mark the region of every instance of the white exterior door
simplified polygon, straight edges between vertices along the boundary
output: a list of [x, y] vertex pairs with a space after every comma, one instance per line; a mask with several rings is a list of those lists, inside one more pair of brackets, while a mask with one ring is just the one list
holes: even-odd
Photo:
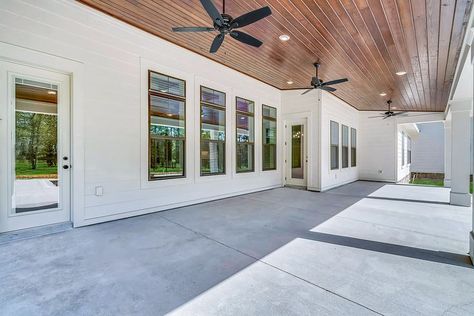
[[301, 120], [291, 121], [287, 121], [285, 125], [286, 135], [286, 159], [285, 157], [286, 165], [286, 184], [296, 186], [307, 187], [307, 163], [308, 159], [307, 154], [306, 133], [307, 129], [306, 118]]
[[0, 153], [0, 232], [4, 232], [70, 221], [70, 76], [4, 61], [0, 61], [0, 144], [2, 149]]

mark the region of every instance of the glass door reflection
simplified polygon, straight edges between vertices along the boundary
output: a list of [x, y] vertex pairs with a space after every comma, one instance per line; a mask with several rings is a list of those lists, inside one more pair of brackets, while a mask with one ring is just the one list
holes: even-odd
[[295, 179], [304, 179], [304, 132], [303, 125], [292, 125], [291, 128], [291, 177]]
[[19, 78], [15, 78], [14, 138], [14, 178], [12, 204], [14, 214], [41, 210], [58, 208], [59, 204], [58, 165], [58, 134], [57, 130], [58, 124], [58, 87], [52, 84]]

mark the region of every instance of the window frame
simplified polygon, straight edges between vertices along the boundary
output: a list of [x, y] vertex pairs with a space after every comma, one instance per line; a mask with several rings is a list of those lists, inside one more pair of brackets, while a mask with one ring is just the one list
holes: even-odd
[[[228, 135], [227, 134], [227, 96], [225, 92], [215, 89], [209, 87], [201, 84], [199, 87], [199, 134], [199, 173], [200, 177], [208, 177], [213, 176], [226, 175], [226, 159], [227, 161], [226, 148]], [[203, 123], [201, 114], [203, 104], [208, 107], [224, 112], [224, 126], [225, 136], [224, 141], [214, 140], [208, 140], [208, 141], [217, 143], [222, 142], [224, 150], [223, 153], [223, 172], [211, 173], [203, 173], [202, 170], [202, 125]], [[202, 88], [208, 89], [214, 91], [224, 94], [224, 106], [208, 102], [202, 100]]]
[[[331, 171], [340, 169], [340, 143], [340, 136], [339, 138], [340, 130], [340, 125], [338, 122], [331, 120], [330, 120], [329, 143], [329, 149], [330, 149], [329, 153], [330, 159], [329, 158], [330, 169]], [[337, 161], [336, 159], [337, 165], [333, 169], [332, 164], [332, 158], [331, 156], [332, 152], [331, 150], [333, 145], [332, 144], [332, 123], [336, 124], [337, 126], [338, 137], [337, 138], [338, 142], [337, 147]]]
[[[357, 167], [357, 129], [352, 127], [350, 129], [350, 161], [351, 161], [350, 165], [351, 169], [353, 167]], [[354, 149], [354, 153], [353, 151]]]
[[[278, 126], [277, 122], [278, 114], [278, 109], [275, 107], [270, 106], [263, 104], [262, 105], [262, 157], [262, 171], [266, 171], [277, 170], [278, 162], [277, 152], [278, 138]], [[275, 167], [273, 168], [265, 168], [264, 165], [264, 148], [265, 144], [264, 139], [265, 138], [264, 131], [264, 120], [274, 121], [275, 123], [275, 147], [274, 151], [275, 155]], [[271, 108], [275, 110], [275, 118], [263, 115], [264, 111], [263, 112], [264, 107], [266, 107]]]
[[[236, 133], [235, 138], [236, 144], [235, 148], [236, 148], [235, 156], [236, 160], [235, 161], [235, 173], [238, 174], [250, 173], [255, 172], [255, 163], [256, 165], [255, 156], [255, 125], [256, 127], [255, 121], [255, 117], [256, 105], [255, 101], [241, 97], [237, 96], [235, 96], [235, 122], [236, 124], [235, 129]], [[239, 144], [238, 140], [237, 142], [237, 138], [238, 132], [237, 134], [238, 126], [238, 114], [243, 115], [249, 117], [249, 116], [253, 118], [253, 142], [249, 142], [243, 143], [241, 144], [251, 144], [252, 146], [252, 169], [250, 170], [238, 171], [237, 164], [238, 163], [237, 156], [238, 155], [237, 150], [237, 144]], [[245, 112], [237, 110], [237, 99], [240, 99], [254, 103], [253, 104], [253, 113], [247, 112]]]
[[[349, 147], [350, 143], [349, 136], [349, 126], [342, 124], [341, 125], [341, 168], [344, 169], [349, 168]], [[346, 129], [347, 135], [347, 144], [346, 148], [347, 154], [347, 165], [344, 164], [344, 129]]]
[[[148, 76], [147, 107], [148, 127], [147, 125], [148, 135], [148, 159], [147, 166], [148, 182], [152, 182], [162, 180], [178, 179], [187, 177], [186, 162], [187, 130], [186, 117], [187, 119], [187, 93], [186, 95], [187, 88], [187, 84], [186, 80], [182, 79], [159, 72], [148, 69]], [[150, 128], [151, 124], [151, 97], [153, 96], [174, 100], [184, 103], [184, 137], [172, 138], [173, 139], [178, 139], [183, 141], [183, 171], [181, 175], [174, 175], [158, 177], [152, 178], [150, 173], [151, 151], [151, 141], [152, 141]], [[152, 73], [164, 76], [184, 82], [184, 96], [179, 96], [167, 93], [160, 92], [151, 89], [151, 77]]]

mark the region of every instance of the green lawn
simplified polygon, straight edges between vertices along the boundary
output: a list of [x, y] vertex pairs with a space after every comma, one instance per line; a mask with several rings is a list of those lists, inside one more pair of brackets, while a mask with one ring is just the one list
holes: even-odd
[[57, 173], [57, 168], [56, 166], [50, 167], [47, 166], [46, 162], [41, 161], [37, 163], [37, 167], [33, 170], [30, 163], [26, 161], [16, 161], [16, 175], [19, 176], [31, 176], [52, 175], [56, 175]]
[[[411, 181], [410, 180], [410, 184], [421, 185], [436, 186], [440, 187], [444, 186], [444, 181], [441, 179], [415, 179]], [[473, 184], [471, 181], [470, 186], [470, 192], [473, 193]]]

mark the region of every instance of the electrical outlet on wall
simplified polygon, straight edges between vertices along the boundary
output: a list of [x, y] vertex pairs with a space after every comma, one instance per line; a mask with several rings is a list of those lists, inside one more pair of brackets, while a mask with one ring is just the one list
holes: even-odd
[[101, 186], [96, 186], [95, 189], [95, 195], [98, 196], [103, 196], [103, 187]]

